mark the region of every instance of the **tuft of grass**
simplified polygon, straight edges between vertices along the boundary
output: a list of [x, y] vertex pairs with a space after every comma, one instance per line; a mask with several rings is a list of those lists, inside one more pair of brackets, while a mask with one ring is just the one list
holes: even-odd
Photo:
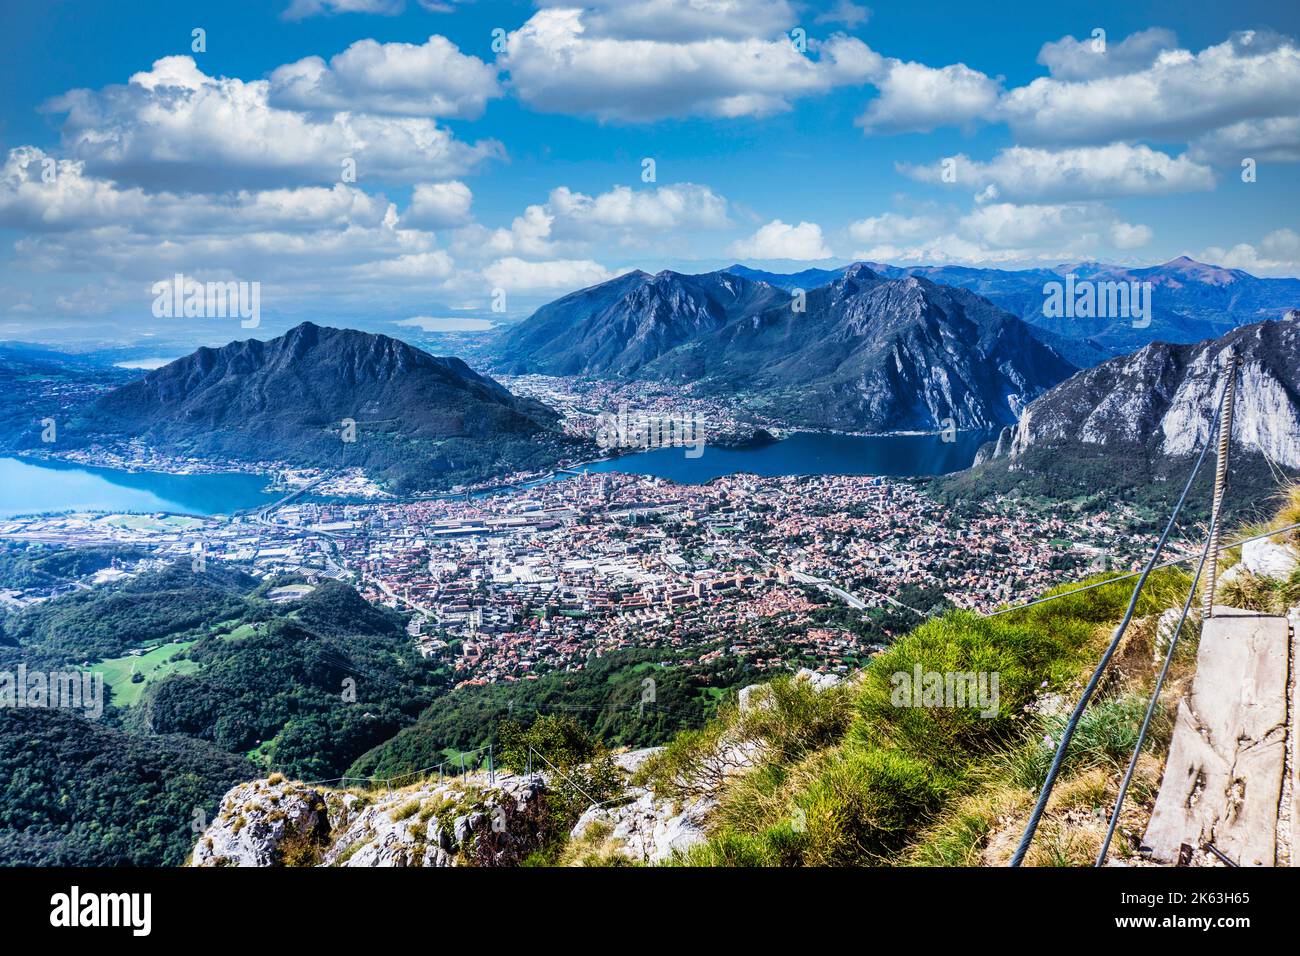
[[996, 784], [963, 798], [939, 817], [936, 823], [919, 837], [901, 861], [913, 866], [978, 866], [982, 864], [984, 851], [992, 834], [1008, 818], [1022, 814], [1032, 805], [1034, 796], [1030, 791], [1004, 784]]
[[[1127, 694], [1110, 700], [1093, 701], [1081, 716], [1062, 768], [1074, 774], [1100, 767], [1110, 769], [1126, 767], [1136, 743], [1148, 701], [1135, 694]], [[1068, 720], [1068, 715], [1060, 714], [1042, 719], [1045, 739], [1031, 740], [1007, 755], [1008, 778], [1017, 785], [1036, 792], [1043, 784]]]
[[407, 819], [413, 816], [421, 810], [421, 799], [415, 798], [407, 801], [392, 811], [391, 810], [390, 816], [396, 823]]

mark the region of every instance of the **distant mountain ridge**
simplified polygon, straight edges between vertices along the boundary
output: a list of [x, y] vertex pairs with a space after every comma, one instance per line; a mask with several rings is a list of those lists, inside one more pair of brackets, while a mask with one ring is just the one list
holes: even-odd
[[[918, 275], [937, 283], [969, 289], [1050, 334], [1043, 339], [1079, 365], [1094, 364], [1108, 357], [1125, 354], [1156, 340], [1185, 343], [1221, 335], [1238, 326], [1280, 317], [1300, 299], [1300, 278], [1259, 278], [1244, 271], [1205, 264], [1183, 256], [1153, 267], [1133, 268], [1091, 262], [1065, 263], [1050, 268], [1011, 270], [957, 266], [897, 266], [873, 262], [862, 263], [879, 275], [890, 278]], [[1150, 326], [1136, 327], [1126, 318], [1095, 319], [1055, 318], [1043, 315], [1044, 283], [1060, 281], [1071, 272], [1080, 280], [1151, 282], [1153, 314]], [[762, 272], [737, 265], [724, 270], [785, 289], [808, 288], [831, 281], [845, 270], [810, 269], [787, 276]]]
[[937, 430], [950, 423], [963, 430], [1012, 423], [1026, 403], [1078, 368], [1036, 337], [1025, 323], [972, 293], [911, 276], [892, 280], [860, 264], [842, 271], [834, 281], [808, 291], [802, 300], [770, 284], [725, 272], [696, 275], [632, 273], [557, 300], [506, 333], [498, 349], [498, 368], [509, 372], [647, 379], [692, 386], [699, 394], [732, 397], [759, 414], [804, 427], [869, 431]]
[[[275, 339], [236, 341], [218, 349], [202, 348], [103, 396], [85, 411], [76, 432], [135, 438], [169, 452], [250, 460], [279, 460], [320, 467], [357, 465], [405, 489], [432, 486], [540, 465], [561, 449], [555, 413], [538, 402], [518, 397], [458, 359], [436, 357], [391, 337], [352, 330], [325, 328], [306, 322]], [[345, 441], [345, 419], [355, 423], [355, 442]]]
[[653, 275], [635, 271], [564, 297], [537, 310], [528, 320], [510, 330], [499, 353], [498, 367], [514, 373], [531, 372], [554, 375], [583, 375], [630, 376], [677, 346], [724, 327], [729, 321], [790, 301], [785, 291], [724, 272], [689, 275], [666, 271]]

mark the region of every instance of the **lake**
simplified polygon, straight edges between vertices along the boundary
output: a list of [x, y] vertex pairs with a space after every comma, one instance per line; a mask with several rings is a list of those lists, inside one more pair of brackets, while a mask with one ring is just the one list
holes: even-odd
[[[952, 442], [943, 442], [938, 435], [854, 436], [800, 432], [780, 441], [754, 448], [734, 449], [707, 447], [699, 458], [687, 458], [683, 448], [654, 449], [584, 466], [591, 473], [618, 472], [659, 477], [692, 485], [742, 471], [763, 476], [837, 474], [899, 476], [925, 476], [943, 474], [969, 467], [980, 445], [994, 436], [983, 432], [963, 432]], [[192, 515], [227, 514], [264, 505], [283, 496], [265, 491], [266, 477], [240, 473], [177, 475], [93, 467], [53, 460], [0, 457], [0, 518], [47, 512], [84, 511], [168, 512]]]
[[722, 476], [742, 472], [763, 476], [840, 474], [894, 476], [928, 476], [951, 473], [970, 466], [979, 447], [996, 436], [996, 432], [958, 432], [953, 442], [944, 442], [938, 434], [861, 436], [815, 433], [796, 433], [785, 439], [754, 448], [730, 449], [707, 446], [699, 458], [686, 458], [686, 448], [659, 448], [585, 466], [590, 473], [615, 472], [655, 476], [683, 483], [703, 483]]
[[240, 473], [177, 475], [93, 467], [59, 461], [0, 457], [0, 518], [45, 512], [100, 511], [168, 512], [193, 515], [224, 514], [269, 503], [283, 496], [263, 491], [269, 481], [266, 477]]

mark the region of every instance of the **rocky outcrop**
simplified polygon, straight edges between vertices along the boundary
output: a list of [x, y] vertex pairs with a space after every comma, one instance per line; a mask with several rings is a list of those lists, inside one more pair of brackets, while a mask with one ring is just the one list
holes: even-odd
[[1265, 539], [1248, 542], [1242, 546], [1241, 566], [1255, 576], [1281, 580], [1289, 578], [1300, 566], [1300, 552], [1292, 545]]
[[[268, 867], [296, 863], [301, 851], [309, 856], [327, 840], [332, 828], [330, 810], [323, 792], [300, 785], [283, 782], [255, 781], [234, 787], [223, 799], [217, 818], [201, 836], [193, 852], [191, 863], [196, 866]], [[335, 801], [334, 817], [347, 809]]]
[[196, 866], [333, 866], [366, 867], [517, 866], [546, 840], [545, 783], [541, 778], [498, 775], [494, 784], [478, 776], [443, 784], [429, 783], [381, 794], [331, 790], [288, 781], [257, 781], [236, 787], [224, 798], [218, 817], [199, 839], [190, 862]]
[[[569, 834], [573, 840], [599, 844], [602, 853], [649, 865], [664, 863], [707, 840], [708, 819], [718, 804], [718, 798], [724, 782], [757, 767], [766, 749], [762, 740], [746, 739], [725, 732], [709, 754], [700, 755], [698, 778], [674, 780], [674, 789], [680, 796], [664, 796], [648, 786], [629, 786], [619, 802], [588, 808]], [[771, 705], [768, 684], [753, 684], [740, 689], [737, 707], [741, 715]], [[820, 693], [841, 684], [841, 677], [801, 667], [793, 680], [807, 683]], [[619, 766], [635, 770], [662, 747], [620, 755]]]
[[572, 830], [571, 837], [580, 841], [597, 836], [604, 840], [606, 850], [623, 856], [635, 862], [654, 865], [666, 862], [678, 853], [683, 853], [707, 839], [705, 827], [709, 813], [716, 805], [716, 801], [705, 796], [688, 803], [658, 798], [649, 788], [634, 788], [628, 791], [629, 801], [613, 807], [591, 807], [584, 813]]
[[1283, 466], [1300, 470], [1300, 314], [1293, 310], [1282, 319], [1245, 326], [1218, 338], [1184, 346], [1158, 342], [1074, 375], [1028, 405], [1008, 441], [1005, 434], [980, 458], [1020, 458], [1037, 449], [1080, 446], [1165, 459], [1185, 459], [1203, 446], [1213, 421], [1228, 356], [1235, 350], [1241, 358], [1232, 436], [1234, 452], [1253, 452]]

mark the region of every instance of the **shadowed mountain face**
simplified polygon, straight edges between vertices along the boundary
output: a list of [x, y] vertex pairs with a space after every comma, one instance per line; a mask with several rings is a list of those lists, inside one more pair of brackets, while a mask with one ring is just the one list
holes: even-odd
[[984, 428], [1013, 422], [1026, 403], [1077, 368], [1036, 338], [1024, 323], [969, 292], [910, 277], [889, 281], [861, 264], [845, 270], [835, 281], [808, 292], [804, 301], [770, 285], [727, 274], [627, 276], [555, 302], [508, 334], [501, 349], [502, 365], [513, 371], [639, 378], [694, 385], [700, 393], [734, 398], [761, 414], [800, 426], [872, 431], [936, 430], [950, 420], [959, 428]]
[[538, 310], [529, 319], [509, 331], [500, 346], [498, 368], [511, 373], [632, 377], [644, 366], [678, 346], [719, 329], [735, 319], [790, 300], [788, 294], [773, 287], [722, 272], [694, 276], [665, 271], [653, 276], [638, 271], [568, 295]]
[[[246, 460], [276, 460], [321, 467], [361, 466], [404, 488], [431, 486], [539, 465], [557, 448], [556, 414], [536, 401], [518, 398], [491, 379], [476, 373], [458, 359], [435, 357], [388, 336], [302, 324], [277, 339], [238, 341], [218, 349], [202, 348], [102, 397], [85, 412], [78, 432], [139, 439], [148, 445], [179, 454], [211, 455]], [[355, 442], [345, 441], [345, 419], [356, 423]]]

